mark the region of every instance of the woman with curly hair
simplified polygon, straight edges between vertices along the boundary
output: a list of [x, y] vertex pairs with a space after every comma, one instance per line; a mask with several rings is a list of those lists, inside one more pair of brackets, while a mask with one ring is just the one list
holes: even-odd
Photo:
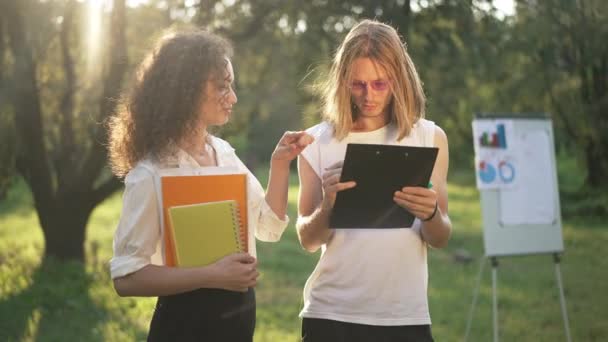
[[253, 289], [258, 276], [254, 237], [249, 237], [249, 252], [230, 255], [208, 266], [188, 268], [169, 267], [164, 264], [162, 256], [162, 225], [155, 181], [159, 171], [166, 168], [232, 166], [248, 174], [247, 181], [250, 232], [263, 241], [278, 241], [287, 224], [286, 210], [289, 167], [290, 163], [313, 139], [304, 132], [286, 132], [281, 138], [272, 154], [267, 192], [236, 155], [229, 143], [208, 133], [211, 126], [222, 126], [228, 121], [237, 98], [233, 88], [234, 74], [231, 62], [232, 48], [225, 39], [204, 31], [189, 31], [169, 34], [162, 38], [140, 66], [132, 86], [123, 96], [118, 110], [109, 122], [110, 136], [109, 152], [112, 169], [117, 176], [126, 178], [122, 213], [114, 238], [114, 255], [110, 262], [111, 274], [117, 293], [121, 296], [157, 296], [158, 300], [150, 327], [148, 341], [251, 341], [255, 325], [255, 297]]

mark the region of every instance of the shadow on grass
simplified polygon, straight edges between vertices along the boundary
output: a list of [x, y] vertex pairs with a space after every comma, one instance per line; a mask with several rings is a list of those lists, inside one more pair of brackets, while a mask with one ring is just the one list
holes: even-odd
[[[116, 322], [115, 317], [91, 297], [89, 291], [92, 284], [96, 281], [95, 276], [87, 273], [84, 264], [80, 262], [62, 262], [49, 258], [33, 271], [30, 277], [24, 276], [31, 279], [31, 285], [23, 290], [0, 300], [0, 340], [7, 341], [33, 340], [38, 341], [105, 341], [102, 324], [110, 320]], [[126, 320], [118, 320], [119, 330], [133, 330]], [[137, 335], [145, 335], [144, 331]]]

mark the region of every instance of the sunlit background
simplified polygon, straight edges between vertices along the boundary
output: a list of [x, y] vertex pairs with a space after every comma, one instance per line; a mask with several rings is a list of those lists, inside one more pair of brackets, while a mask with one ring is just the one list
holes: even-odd
[[[393, 25], [405, 41], [422, 80], [428, 100], [426, 116], [444, 129], [450, 143], [449, 208], [455, 231], [447, 248], [429, 251], [429, 297], [436, 341], [462, 341], [468, 312], [484, 249], [479, 193], [475, 186], [471, 123], [475, 113], [546, 113], [552, 118], [565, 248], [562, 272], [573, 341], [606, 341], [608, 306], [605, 248], [608, 237], [608, 37], [608, 1], [598, 0], [309, 0], [4, 0], [0, 2], [0, 341], [144, 341], [154, 304], [154, 298], [118, 298], [112, 287], [107, 263], [112, 253], [112, 237], [121, 211], [122, 182], [111, 175], [107, 163], [105, 123], [145, 53], [166, 30], [193, 26], [208, 29], [229, 39], [234, 44], [235, 85], [239, 100], [229, 123], [213, 132], [228, 141], [247, 165], [265, 185], [269, 159], [276, 142], [285, 130], [301, 130], [320, 122], [322, 105], [314, 85], [325, 78], [333, 52], [351, 27], [362, 18], [374, 18]], [[258, 309], [255, 342], [298, 341], [303, 285], [319, 257], [305, 253], [299, 245], [293, 226], [296, 216], [297, 178], [294, 164], [289, 195], [291, 224], [279, 244], [258, 243], [262, 278], [257, 289]], [[543, 255], [500, 260], [500, 339], [507, 341], [565, 341], [551, 259]], [[490, 278], [486, 273], [480, 280], [479, 302], [469, 341], [490, 341], [492, 337]]]

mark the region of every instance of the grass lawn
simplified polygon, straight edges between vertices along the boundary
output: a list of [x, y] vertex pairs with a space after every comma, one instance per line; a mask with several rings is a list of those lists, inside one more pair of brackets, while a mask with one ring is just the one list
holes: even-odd
[[[112, 236], [120, 214], [121, 194], [114, 195], [97, 208], [93, 214], [87, 230], [87, 264], [50, 262], [40, 265], [43, 239], [28, 191], [22, 183], [17, 183], [11, 190], [7, 199], [0, 203], [0, 341], [137, 341], [145, 339], [155, 300], [151, 298], [119, 298], [112, 289], [107, 263], [111, 256]], [[449, 185], [450, 213], [454, 226], [453, 236], [448, 247], [442, 250], [431, 250], [429, 254], [430, 281], [429, 294], [435, 341], [462, 341], [483, 250], [480, 211], [478, 194], [471, 177], [455, 175]], [[608, 260], [606, 250], [608, 239], [608, 224], [605, 219], [568, 220], [564, 221], [565, 252], [563, 256], [562, 271], [571, 330], [573, 341], [608, 341], [608, 326], [604, 322], [608, 314]], [[552, 257], [548, 255], [501, 258], [498, 271], [500, 336], [503, 341], [565, 341]], [[290, 193], [290, 215], [293, 220], [279, 244], [257, 243], [262, 275], [257, 288], [258, 303], [256, 341], [298, 341], [300, 321], [297, 315], [302, 306], [302, 288], [319, 255], [305, 253], [299, 246], [293, 225], [297, 192], [296, 182], [293, 178]], [[492, 340], [491, 288], [490, 267], [486, 263], [469, 341], [488, 341]], [[474, 258], [470, 263], [457, 262], [454, 255], [467, 251]]]

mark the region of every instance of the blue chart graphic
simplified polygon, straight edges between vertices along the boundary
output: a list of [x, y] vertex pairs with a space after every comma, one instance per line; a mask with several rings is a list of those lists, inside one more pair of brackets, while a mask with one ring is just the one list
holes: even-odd
[[497, 167], [486, 161], [481, 161], [479, 164], [479, 170], [478, 172], [479, 178], [483, 183], [488, 184], [492, 183], [496, 181], [498, 177], [502, 183], [507, 184], [512, 183], [515, 178], [515, 169], [511, 163], [504, 161], [500, 161]]
[[496, 169], [490, 164], [484, 161], [481, 161], [479, 167], [479, 176], [481, 181], [485, 183], [493, 183], [496, 178]]
[[515, 177], [515, 171], [514, 167], [510, 163], [503, 161], [502, 161], [498, 164], [499, 174], [499, 175], [501, 179], [504, 183], [512, 183]]

